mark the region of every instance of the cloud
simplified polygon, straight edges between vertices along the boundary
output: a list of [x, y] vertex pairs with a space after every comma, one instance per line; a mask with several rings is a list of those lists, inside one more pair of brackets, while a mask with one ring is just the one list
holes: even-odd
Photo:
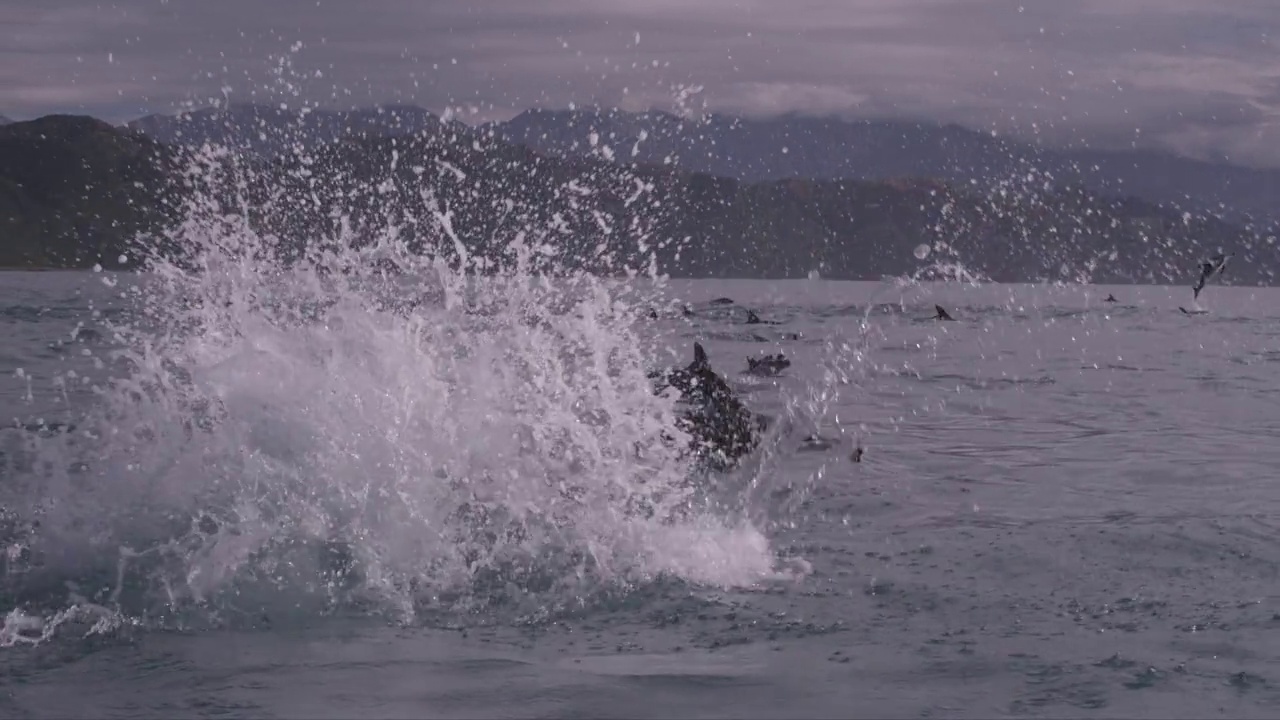
[[899, 116], [1034, 134], [1050, 142], [1083, 141], [1106, 146], [1158, 144], [1205, 157], [1227, 155], [1254, 163], [1279, 165], [1280, 71], [1273, 37], [1280, 32], [1280, 4], [1270, 0], [1077, 0], [1054, 2], [1023, 0], [658, 0], [370, 0], [358, 3], [334, 0], [132, 0], [94, 6], [69, 0], [0, 0], [0, 112], [22, 118], [50, 112], [85, 112], [116, 120], [222, 97], [261, 101], [306, 100], [332, 106], [409, 101], [437, 110], [458, 106], [464, 118], [499, 119], [531, 106], [563, 107], [573, 103], [674, 109], [682, 87], [703, 87], [694, 100], [709, 109], [750, 114], [802, 111], [852, 116]]

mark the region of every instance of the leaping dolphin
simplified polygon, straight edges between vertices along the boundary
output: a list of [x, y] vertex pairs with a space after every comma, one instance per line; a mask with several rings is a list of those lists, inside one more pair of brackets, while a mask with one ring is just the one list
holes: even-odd
[[654, 390], [660, 393], [667, 387], [675, 388], [688, 406], [676, 423], [691, 436], [691, 451], [718, 469], [727, 469], [758, 446], [761, 431], [767, 426], [764, 418], [753, 414], [741, 401], [728, 383], [711, 368], [707, 355], [701, 344], [694, 342], [694, 360], [688, 366], [668, 371], [651, 373], [650, 377], [658, 381]]
[[1197, 300], [1199, 294], [1211, 278], [1216, 275], [1221, 275], [1229, 259], [1234, 256], [1234, 253], [1216, 255], [1201, 264], [1201, 272], [1199, 277], [1193, 288], [1193, 297]]

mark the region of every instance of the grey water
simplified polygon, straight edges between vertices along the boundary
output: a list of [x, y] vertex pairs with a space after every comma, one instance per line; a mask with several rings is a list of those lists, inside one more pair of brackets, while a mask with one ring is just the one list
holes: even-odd
[[[656, 319], [651, 332], [667, 332], [675, 362], [698, 340], [755, 411], [781, 416], [783, 397], [804, 397], [824, 371], [819, 347], [836, 333], [865, 338], [862, 372], [833, 384], [834, 405], [781, 439], [772, 474], [814, 480], [791, 495], [775, 481], [778, 521], [763, 529], [773, 552], [808, 564], [803, 577], [722, 586], [696, 582], [655, 583], [550, 622], [398, 623], [355, 615], [321, 614], [276, 627], [83, 633], [0, 648], [0, 716], [16, 718], [294, 717], [298, 718], [749, 717], [1275, 717], [1280, 711], [1280, 549], [1276, 531], [1280, 518], [1280, 290], [1212, 287], [1199, 298], [1206, 314], [1189, 315], [1191, 288], [932, 283], [919, 286], [819, 281], [672, 281], [670, 292], [700, 308], [696, 316]], [[93, 272], [0, 273], [0, 416], [5, 423], [70, 422], [97, 400], [90, 383], [66, 382], [101, 371], [110, 337], [76, 328], [113, 309], [114, 290]], [[775, 379], [745, 375], [747, 355], [786, 353], [794, 364]], [[18, 460], [19, 429], [0, 436], [0, 484]], [[954, 322], [929, 321], [935, 302], [949, 310]], [[743, 307], [779, 324], [744, 324]], [[811, 433], [831, 441], [815, 448], [802, 442]], [[866, 450], [860, 463], [849, 459], [855, 444]], [[706, 305], [724, 295], [734, 305]]]

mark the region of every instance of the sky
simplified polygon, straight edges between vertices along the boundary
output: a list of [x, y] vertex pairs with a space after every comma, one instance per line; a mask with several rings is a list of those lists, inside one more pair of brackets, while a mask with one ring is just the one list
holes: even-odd
[[22, 120], [50, 113], [85, 113], [114, 122], [224, 99], [344, 107], [389, 103], [415, 104], [440, 113], [451, 107], [463, 121], [504, 119], [530, 107], [563, 108], [571, 104], [758, 115], [789, 112], [945, 122], [1094, 147], [1156, 146], [1194, 157], [1261, 166], [1280, 167], [1280, 0], [535, 0], [123, 0], [109, 3], [60, 0], [0, 0], [0, 115]]

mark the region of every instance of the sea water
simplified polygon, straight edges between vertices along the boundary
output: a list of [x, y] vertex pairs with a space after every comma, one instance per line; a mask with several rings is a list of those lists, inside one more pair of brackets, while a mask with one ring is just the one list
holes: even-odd
[[[101, 329], [137, 317], [139, 277], [86, 272], [0, 274], [3, 331], [0, 444], [8, 538], [3, 713], [11, 717], [230, 715], [264, 717], [565, 717], [1270, 716], [1277, 700], [1275, 527], [1280, 323], [1275, 290], [1211, 288], [1203, 317], [1179, 313], [1188, 289], [813, 282], [666, 281], [661, 297], [698, 310], [658, 317], [611, 304], [618, 291], [582, 287], [539, 324], [515, 317], [548, 304], [545, 288], [504, 286], [512, 318], [435, 306], [397, 314], [357, 294], [308, 319], [298, 298], [274, 311], [222, 308], [178, 326], [137, 321], [135, 335]], [[754, 410], [780, 419], [761, 454], [734, 477], [698, 477], [651, 436], [673, 410], [642, 383], [644, 368], [686, 362], [696, 340]], [[746, 356], [784, 351], [795, 363], [777, 379], [746, 375]], [[928, 321], [934, 303], [947, 307], [955, 322]], [[736, 503], [697, 488], [720, 482]], [[776, 324], [746, 325], [743, 307]], [[272, 278], [279, 299], [292, 288]]]

